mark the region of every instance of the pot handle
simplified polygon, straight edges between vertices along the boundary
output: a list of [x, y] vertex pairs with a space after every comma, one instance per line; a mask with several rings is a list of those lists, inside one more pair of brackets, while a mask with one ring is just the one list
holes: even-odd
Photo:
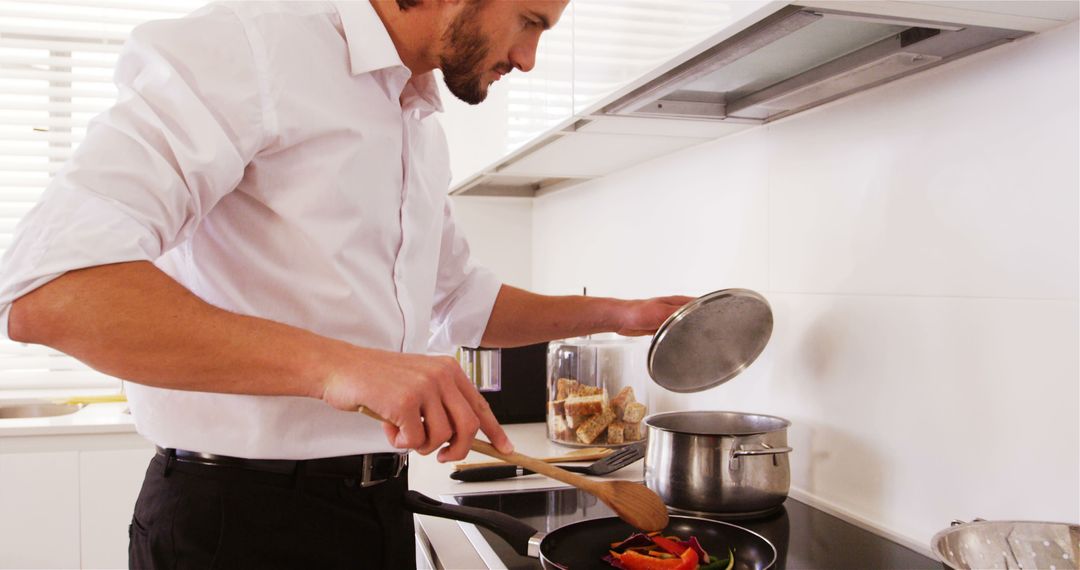
[[732, 451], [732, 457], [735, 458], [742, 456], [773, 455], [792, 452], [793, 448], [785, 446], [786, 447], [773, 448], [765, 447], [761, 449], [747, 449], [737, 448]]
[[502, 512], [486, 509], [443, 503], [412, 490], [405, 492], [403, 499], [404, 508], [413, 513], [451, 519], [475, 524], [491, 530], [501, 537], [520, 555], [539, 558], [539, 543], [545, 534], [537, 531], [528, 524]]
[[787, 446], [774, 448], [770, 447], [766, 444], [762, 443], [762, 448], [754, 449], [744, 449], [740, 446], [733, 447], [729, 461], [729, 468], [733, 471], [738, 470], [740, 466], [739, 458], [745, 456], [752, 456], [769, 455], [773, 456], [773, 464], [778, 465], [776, 455], [792, 452], [792, 448]]

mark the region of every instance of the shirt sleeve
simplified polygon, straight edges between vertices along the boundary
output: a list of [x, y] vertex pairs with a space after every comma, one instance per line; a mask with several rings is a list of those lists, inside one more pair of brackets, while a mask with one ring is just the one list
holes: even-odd
[[432, 319], [432, 335], [429, 342], [429, 352], [447, 352], [457, 346], [477, 347], [480, 343], [502, 283], [491, 270], [471, 263], [467, 240], [454, 222], [451, 201], [447, 196], [444, 209], [444, 221]]
[[13, 241], [0, 264], [0, 337], [7, 338], [11, 302], [66, 272], [80, 268], [138, 260], [154, 260], [189, 237], [206, 214], [240, 182], [245, 168], [266, 139], [265, 100], [253, 51], [242, 23], [230, 9], [216, 4], [181, 19], [150, 22], [134, 29], [120, 56], [114, 77], [120, 95], [114, 106], [91, 121], [85, 139], [49, 185], [39, 202], [18, 224]]

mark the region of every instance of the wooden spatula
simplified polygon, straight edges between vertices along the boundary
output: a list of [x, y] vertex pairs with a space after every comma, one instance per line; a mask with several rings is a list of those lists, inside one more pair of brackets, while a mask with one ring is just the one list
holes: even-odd
[[[501, 453], [488, 442], [474, 438], [471, 446], [472, 450], [530, 470], [571, 485], [595, 496], [613, 510], [622, 520], [639, 529], [648, 532], [661, 530], [667, 526], [669, 520], [666, 507], [657, 494], [642, 484], [619, 480], [609, 481], [595, 481], [570, 472], [532, 457], [515, 452], [508, 454]], [[381, 422], [393, 424], [362, 405], [358, 411]]]

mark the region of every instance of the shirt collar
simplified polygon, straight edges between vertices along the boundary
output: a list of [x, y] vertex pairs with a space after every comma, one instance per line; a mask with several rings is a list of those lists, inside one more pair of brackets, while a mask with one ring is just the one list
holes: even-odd
[[350, 0], [333, 2], [338, 11], [348, 48], [352, 75], [358, 75], [385, 68], [404, 65], [389, 34], [375, 10], [367, 0]]
[[[399, 67], [408, 73], [408, 68], [404, 65], [388, 32], [369, 0], [347, 0], [333, 2], [339, 14], [349, 53], [351, 73], [354, 76], [383, 69]], [[410, 79], [422, 116], [434, 111], [443, 112], [443, 107], [432, 71]]]
[[[433, 112], [443, 112], [444, 110], [434, 72], [428, 72], [414, 78], [410, 82], [413, 92], [409, 95], [415, 95], [416, 101], [413, 103], [419, 110], [422, 119]], [[406, 86], [406, 92], [410, 88]]]

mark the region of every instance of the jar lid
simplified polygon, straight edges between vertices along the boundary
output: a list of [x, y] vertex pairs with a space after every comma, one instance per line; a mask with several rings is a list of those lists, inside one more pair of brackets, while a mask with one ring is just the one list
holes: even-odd
[[758, 357], [768, 343], [773, 327], [773, 317], [769, 303], [758, 293], [745, 289], [724, 289], [699, 297], [674, 313], [659, 327], [651, 343], [647, 360], [649, 374], [658, 385], [675, 392], [697, 392], [722, 384], [740, 373]]

